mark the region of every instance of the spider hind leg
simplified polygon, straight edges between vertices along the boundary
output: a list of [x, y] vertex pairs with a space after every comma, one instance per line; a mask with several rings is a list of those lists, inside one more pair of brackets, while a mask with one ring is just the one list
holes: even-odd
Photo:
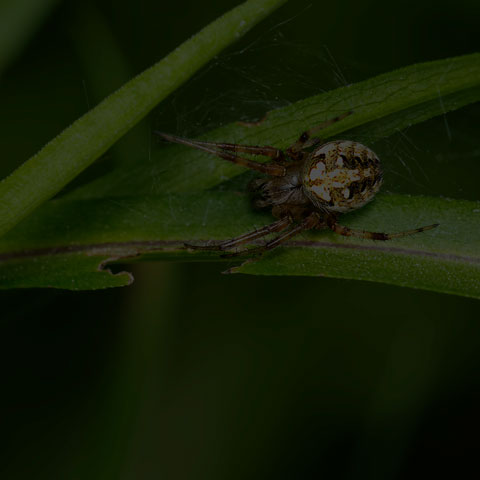
[[321, 138], [315, 136], [322, 130], [335, 123], [342, 120], [347, 117], [353, 113], [353, 110], [343, 114], [325, 121], [318, 125], [302, 133], [297, 141], [289, 147], [286, 151], [288, 155], [295, 158], [299, 152], [304, 149], [317, 145], [323, 141]]
[[279, 220], [263, 227], [259, 229], [253, 230], [237, 237], [228, 240], [215, 245], [205, 245], [199, 246], [195, 245], [185, 244], [185, 247], [196, 250], [205, 250], [224, 251], [232, 249], [238, 246], [263, 237], [271, 233], [282, 231], [290, 225], [292, 221], [289, 217], [284, 217]]
[[417, 228], [412, 230], [405, 231], [391, 234], [378, 232], [374, 232], [362, 230], [358, 230], [354, 229], [338, 224], [335, 219], [335, 222], [330, 222], [328, 226], [331, 230], [340, 235], [345, 236], [351, 236], [359, 238], [375, 240], [386, 241], [396, 238], [399, 238], [412, 235], [436, 228], [440, 224], [434, 224]]
[[228, 253], [221, 256], [224, 258], [230, 258], [246, 254], [256, 256], [264, 253], [277, 247], [287, 240], [303, 231], [309, 230], [316, 227], [319, 222], [319, 218], [318, 214], [313, 212], [300, 223], [276, 237], [263, 246], [250, 249], [244, 249], [240, 251], [232, 253]]

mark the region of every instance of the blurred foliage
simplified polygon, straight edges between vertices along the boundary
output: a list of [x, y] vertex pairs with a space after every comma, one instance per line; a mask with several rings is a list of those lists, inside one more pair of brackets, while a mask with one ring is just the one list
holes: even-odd
[[[219, 265], [155, 263], [135, 266], [136, 281], [130, 288], [86, 293], [27, 291], [0, 293], [3, 315], [2, 478], [176, 478], [317, 478], [323, 474], [340, 478], [401, 478], [413, 475], [463, 475], [476, 468], [480, 347], [478, 301], [367, 283], [318, 278], [219, 276]], [[190, 136], [236, 119], [259, 119], [265, 111], [332, 88], [410, 64], [478, 51], [478, 1], [428, 3], [409, 0], [393, 11], [388, 3], [376, 1], [309, 2], [301, 0], [289, 3], [180, 90], [148, 120], [160, 129]], [[98, 47], [91, 56], [79, 54], [79, 29], [88, 32], [91, 25], [79, 15], [87, 2], [63, 1], [0, 78], [2, 176], [8, 173], [120, 83], [116, 69], [85, 64], [113, 57]], [[399, 133], [374, 147], [382, 158], [389, 158], [386, 187], [393, 192], [440, 195], [477, 201], [480, 170], [478, 139], [478, 104]], [[170, 2], [101, 0], [91, 4], [127, 72], [139, 73], [237, 2]], [[112, 151], [86, 175], [94, 178], [119, 160]], [[151, 141], [140, 132], [138, 159], [148, 161]], [[106, 45], [102, 35], [97, 45]]]
[[16, 57], [41, 24], [52, 8], [56, 4], [58, 0], [2, 0], [0, 3], [0, 75]]

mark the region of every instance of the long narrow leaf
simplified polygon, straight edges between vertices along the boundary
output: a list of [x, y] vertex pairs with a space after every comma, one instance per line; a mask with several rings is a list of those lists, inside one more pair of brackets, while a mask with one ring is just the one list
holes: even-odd
[[[122, 263], [148, 259], [215, 261], [221, 259], [217, 253], [190, 251], [183, 247], [184, 242], [195, 243], [229, 238], [272, 221], [270, 214], [256, 212], [251, 209], [248, 197], [234, 192], [206, 192], [198, 194], [80, 200], [59, 200], [50, 202], [0, 240], [0, 284], [3, 288], [45, 286], [72, 289], [91, 289], [129, 284], [132, 278], [126, 273], [114, 276], [103, 268], [109, 263]], [[480, 298], [480, 203], [447, 199], [398, 195], [380, 195], [372, 204], [343, 218], [345, 225], [377, 231], [394, 232], [437, 222], [441, 224], [437, 229], [409, 237], [385, 242], [345, 238], [326, 231], [311, 232], [294, 239], [285, 246], [268, 254], [262, 259], [239, 268], [239, 272], [254, 274], [327, 276], [368, 280]], [[219, 272], [240, 263], [223, 260]]]
[[0, 235], [7, 231], [28, 215], [42, 203], [53, 196], [102, 154], [117, 140], [143, 117], [157, 104], [224, 48], [236, 40], [286, 0], [248, 0], [213, 22], [158, 63], [129, 82], [73, 124], [47, 145], [36, 155], [30, 159], [0, 183]]
[[[349, 111], [353, 114], [322, 132], [324, 138], [343, 136], [352, 140], [368, 138], [369, 144], [403, 129], [473, 102], [480, 100], [480, 53], [409, 66], [350, 86], [337, 89], [295, 103], [287, 107], [269, 112], [263, 121], [248, 126], [240, 123], [230, 124], [201, 136], [207, 140], [273, 146], [284, 148], [297, 139], [301, 132], [328, 119]], [[140, 162], [133, 168], [118, 169], [73, 193], [70, 198], [81, 198], [118, 195], [156, 194], [199, 191], [213, 186], [244, 171], [242, 168], [209, 155], [183, 147], [174, 146], [154, 150], [151, 160]]]

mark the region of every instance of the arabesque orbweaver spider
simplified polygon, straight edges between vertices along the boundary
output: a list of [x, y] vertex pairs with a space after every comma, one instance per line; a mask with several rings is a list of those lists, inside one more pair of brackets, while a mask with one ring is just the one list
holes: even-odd
[[[273, 216], [278, 219], [271, 224], [214, 245], [185, 245], [193, 249], [227, 251], [272, 233], [283, 232], [264, 245], [253, 249], [244, 249], [224, 256], [234, 256], [246, 253], [254, 255], [270, 250], [303, 231], [328, 228], [340, 235], [384, 241], [418, 233], [435, 228], [439, 224], [434, 224], [407, 231], [391, 234], [352, 229], [338, 223], [339, 214], [358, 209], [373, 199], [382, 184], [382, 173], [379, 159], [371, 149], [357, 142], [340, 140], [323, 143], [320, 138], [314, 136], [318, 131], [346, 117], [348, 113], [327, 121], [303, 133], [298, 140], [284, 151], [270, 146], [254, 146], [225, 143], [213, 143], [187, 139], [160, 132], [154, 132], [165, 140], [186, 145], [212, 154], [239, 165], [266, 174], [270, 177], [256, 179], [249, 185], [257, 197], [253, 204], [258, 207], [271, 207]], [[238, 155], [238, 153], [267, 156], [273, 159], [266, 163], [259, 163]], [[310, 152], [304, 150], [310, 147], [316, 147]]]

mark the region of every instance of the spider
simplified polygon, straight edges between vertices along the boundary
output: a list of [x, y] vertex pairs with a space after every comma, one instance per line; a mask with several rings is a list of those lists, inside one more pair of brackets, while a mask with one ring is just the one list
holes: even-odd
[[[324, 128], [346, 117], [350, 112], [329, 120], [301, 134], [298, 140], [284, 151], [271, 146], [255, 146], [226, 143], [213, 143], [187, 139], [160, 132], [154, 132], [167, 141], [186, 145], [209, 153], [231, 162], [262, 173], [269, 177], [254, 179], [249, 186], [255, 196], [254, 205], [261, 208], [269, 207], [277, 221], [263, 227], [214, 245], [185, 245], [191, 249], [230, 251], [240, 246], [273, 233], [280, 233], [262, 247], [241, 250], [223, 255], [229, 257], [244, 254], [256, 255], [273, 249], [304, 230], [328, 228], [339, 235], [385, 241], [414, 234], [435, 228], [438, 223], [402, 232], [391, 234], [352, 229], [338, 223], [338, 215], [360, 208], [372, 200], [382, 184], [382, 172], [377, 155], [369, 148], [357, 142], [342, 140], [325, 143], [315, 134]], [[238, 155], [238, 153], [266, 156], [272, 159], [265, 164]], [[314, 146], [312, 151], [304, 150]]]

